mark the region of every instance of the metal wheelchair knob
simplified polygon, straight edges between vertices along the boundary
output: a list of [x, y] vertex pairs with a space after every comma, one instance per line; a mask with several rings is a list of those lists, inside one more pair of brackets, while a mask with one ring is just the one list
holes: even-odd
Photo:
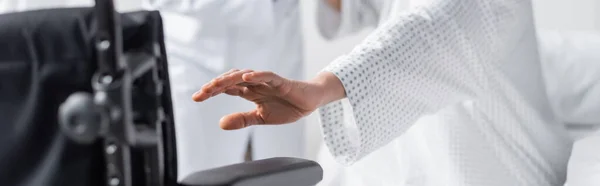
[[91, 144], [99, 137], [103, 129], [107, 124], [106, 119], [100, 109], [95, 104], [92, 95], [86, 92], [77, 92], [70, 95], [67, 99], [59, 108], [58, 118], [60, 127], [62, 131], [66, 136], [75, 141], [82, 144]]

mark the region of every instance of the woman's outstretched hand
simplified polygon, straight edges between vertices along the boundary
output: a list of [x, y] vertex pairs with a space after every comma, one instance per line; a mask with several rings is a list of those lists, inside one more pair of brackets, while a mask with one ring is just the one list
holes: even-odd
[[340, 81], [331, 73], [325, 72], [320, 74], [314, 79], [310, 81], [300, 81], [287, 79], [271, 72], [264, 71], [260, 72], [249, 70], [230, 70], [206, 84], [197, 92], [192, 97], [194, 101], [201, 102], [219, 94], [223, 93], [234, 96], [238, 96], [253, 102], [257, 105], [256, 109], [248, 112], [234, 113], [223, 117], [220, 122], [220, 127], [226, 130], [231, 130], [238, 129], [253, 125], [272, 124], [284, 124], [293, 122], [308, 115], [321, 106], [335, 100], [342, 99], [345, 95], [343, 87]]

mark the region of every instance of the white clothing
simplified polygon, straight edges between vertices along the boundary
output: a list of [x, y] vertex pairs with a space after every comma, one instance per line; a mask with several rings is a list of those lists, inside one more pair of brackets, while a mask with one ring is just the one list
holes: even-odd
[[[600, 33], [588, 32], [570, 32], [548, 31], [538, 31], [539, 52], [545, 81], [551, 105], [562, 122], [567, 125], [567, 129], [574, 139], [579, 139], [574, 145], [569, 162], [566, 185], [575, 186], [591, 186], [600, 185], [600, 155], [600, 148], [596, 148], [600, 143], [600, 133], [596, 132], [600, 121], [599, 116], [589, 113], [600, 113], [600, 106], [599, 101], [595, 101], [600, 93], [597, 88], [600, 84], [600, 57], [596, 51], [600, 51]], [[347, 167], [343, 167], [336, 163], [323, 145], [318, 159], [325, 171], [324, 179], [319, 185], [327, 186], [352, 185], [386, 185], [395, 186], [402, 185], [411, 178], [406, 178], [410, 163], [416, 160], [405, 159], [407, 154], [401, 149], [412, 142], [421, 147], [424, 140], [415, 140], [411, 141], [402, 139], [415, 137], [422, 138], [418, 126], [434, 122], [435, 116], [429, 116], [421, 119], [402, 136], [362, 159], [354, 165]], [[411, 151], [412, 157], [428, 156], [429, 152], [418, 153]], [[392, 169], [388, 171], [384, 169]]]
[[539, 41], [540, 53], [545, 80], [547, 86], [548, 94], [551, 99], [551, 105], [560, 120], [566, 123], [574, 138], [579, 138], [591, 133], [600, 126], [600, 82], [600, 46], [600, 32], [571, 31], [567, 32], [553, 31], [540, 31], [538, 35]]
[[595, 186], [600, 185], [600, 143], [600, 132], [598, 128], [600, 124], [600, 91], [600, 52], [600, 32], [572, 31], [568, 32], [550, 31], [542, 31], [538, 33], [540, 53], [545, 80], [552, 107], [560, 118], [566, 125], [572, 137], [578, 139], [574, 144], [568, 168], [567, 181], [566, 186]]
[[255, 108], [253, 104], [242, 99], [228, 96], [217, 96], [202, 103], [191, 102], [191, 95], [205, 83], [232, 68], [274, 71], [290, 78], [301, 79], [303, 73], [301, 40], [298, 4], [297, 0], [281, 0], [277, 1], [267, 0], [197, 0], [193, 1], [183, 0], [144, 0], [144, 8], [160, 10], [163, 17], [167, 54], [169, 63], [177, 136], [178, 166], [179, 180], [195, 171], [242, 162], [249, 138], [251, 138], [253, 158], [258, 159], [280, 156], [304, 157], [304, 127], [301, 122], [286, 126], [262, 126], [233, 131], [223, 131], [218, 125], [220, 118], [230, 113], [248, 111]]
[[[530, 0], [493, 0], [487, 1], [443, 0], [432, 2], [390, 19], [381, 26], [349, 54], [339, 58], [325, 69], [337, 75], [343, 83], [351, 109], [344, 109], [339, 101], [320, 108], [325, 141], [331, 153], [341, 162], [351, 164], [400, 136], [410, 144], [401, 147], [401, 152], [407, 153], [410, 160], [405, 181], [406, 185], [484, 185], [488, 186], [523, 185], [547, 186], [564, 184], [567, 162], [571, 149], [572, 142], [550, 108], [541, 73]], [[353, 1], [345, 0], [342, 12], [353, 7], [363, 12], [356, 20], [368, 20], [364, 14], [373, 9], [374, 1]], [[434, 114], [433, 122], [425, 122], [413, 126], [422, 116]], [[351, 113], [355, 122], [344, 122], [344, 111]], [[339, 30], [346, 28], [351, 31], [362, 27], [344, 27], [344, 12]], [[410, 134], [416, 128], [420, 135]], [[426, 145], [413, 145], [416, 140]]]
[[600, 132], [596, 132], [596, 133], [588, 137], [579, 140], [574, 143], [573, 150], [569, 164], [568, 169], [567, 182], [564, 186], [596, 186], [600, 185], [600, 149], [598, 147], [600, 143]]

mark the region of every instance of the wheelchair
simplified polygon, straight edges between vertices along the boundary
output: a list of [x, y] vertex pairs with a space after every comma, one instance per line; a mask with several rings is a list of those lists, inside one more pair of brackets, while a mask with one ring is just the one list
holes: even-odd
[[0, 16], [0, 152], [0, 184], [11, 186], [174, 186], [218, 186], [222, 185], [247, 186], [304, 186], [315, 185], [322, 179], [323, 170], [316, 162], [297, 158], [281, 157], [247, 162], [196, 172], [177, 182], [177, 156], [169, 77], [160, 12], [154, 11], [141, 11], [120, 14], [116, 12], [112, 0], [96, 0], [94, 7], [48, 9], [4, 14]]

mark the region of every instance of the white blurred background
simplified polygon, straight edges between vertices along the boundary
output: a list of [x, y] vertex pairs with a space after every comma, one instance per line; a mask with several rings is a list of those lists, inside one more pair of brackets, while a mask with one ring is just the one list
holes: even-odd
[[[539, 30], [580, 31], [595, 31], [600, 32], [600, 0], [533, 0], [536, 23]], [[342, 39], [333, 41], [325, 41], [319, 34], [316, 27], [315, 9], [317, 0], [301, 0], [302, 16], [302, 22], [304, 34], [305, 53], [304, 57], [305, 61], [306, 77], [311, 77], [321, 70], [327, 64], [338, 56], [350, 51], [354, 45], [358, 44], [371, 30], [365, 30], [350, 37], [346, 37]], [[321, 133], [318, 121], [316, 115], [313, 115], [308, 118], [307, 130], [307, 149], [306, 156], [311, 159], [315, 159], [321, 144]], [[140, 0], [116, 0], [117, 8], [122, 11], [128, 11], [140, 9], [141, 5]], [[0, 12], [4, 12], [6, 9], [24, 6], [12, 0], [0, 0]], [[33, 4], [28, 4], [29, 8], [42, 8], [56, 6], [52, 0], [41, 0]], [[69, 6], [93, 6], [93, 0], [69, 0]]]

